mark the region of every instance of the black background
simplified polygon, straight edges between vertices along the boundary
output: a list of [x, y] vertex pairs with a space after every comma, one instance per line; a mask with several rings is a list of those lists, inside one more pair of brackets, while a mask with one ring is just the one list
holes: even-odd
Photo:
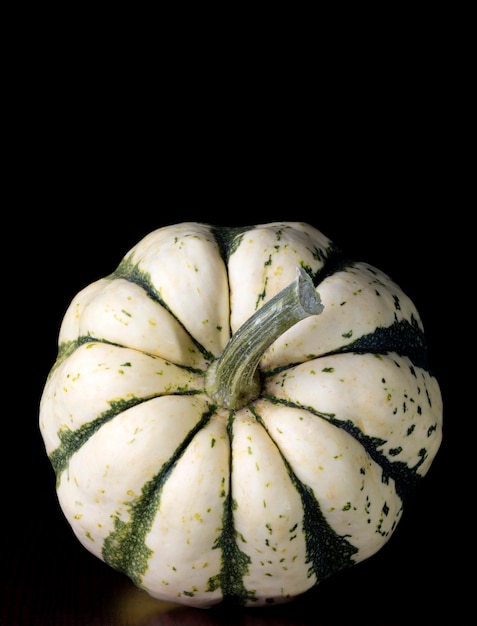
[[230, 226], [282, 220], [305, 221], [317, 227], [355, 258], [369, 262], [390, 274], [415, 302], [425, 325], [432, 368], [440, 383], [445, 406], [443, 444], [427, 477], [410, 497], [397, 531], [379, 554], [326, 582], [288, 607], [267, 613], [181, 610], [166, 617], [152, 604], [128, 624], [281, 624], [430, 624], [448, 613], [453, 624], [466, 624], [471, 599], [468, 572], [462, 561], [471, 561], [468, 472], [463, 447], [475, 447], [463, 430], [466, 415], [459, 411], [457, 379], [462, 367], [455, 346], [460, 323], [457, 291], [461, 281], [462, 232], [468, 228], [467, 207], [460, 197], [462, 171], [456, 174], [452, 124], [441, 124], [446, 115], [437, 83], [417, 72], [406, 76], [394, 60], [391, 81], [377, 67], [365, 77], [358, 66], [350, 67], [341, 91], [328, 90], [317, 97], [303, 75], [287, 88], [296, 94], [289, 109], [282, 100], [284, 90], [278, 79], [266, 98], [257, 83], [240, 93], [230, 81], [212, 97], [198, 97], [196, 82], [182, 98], [153, 96], [149, 86], [129, 72], [126, 90], [117, 69], [114, 77], [98, 70], [86, 90], [62, 72], [31, 72], [29, 96], [35, 97], [35, 107], [20, 98], [20, 120], [7, 173], [12, 172], [8, 223], [4, 222], [3, 305], [6, 381], [3, 409], [2, 498], [3, 523], [2, 626], [122, 625], [107, 607], [134, 593], [126, 580], [90, 555], [74, 539], [55, 501], [54, 477], [38, 431], [38, 402], [49, 370], [54, 363], [59, 325], [70, 300], [82, 287], [113, 271], [126, 252], [149, 231], [167, 224], [190, 220]]

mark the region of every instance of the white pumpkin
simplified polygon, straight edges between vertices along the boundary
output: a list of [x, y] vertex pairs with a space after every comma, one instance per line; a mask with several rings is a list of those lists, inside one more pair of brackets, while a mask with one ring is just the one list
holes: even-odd
[[81, 290], [69, 306], [60, 329], [58, 357], [45, 384], [40, 407], [40, 430], [56, 475], [59, 503], [76, 536], [85, 547], [156, 598], [205, 608], [224, 600], [255, 606], [290, 600], [336, 572], [370, 557], [389, 540], [401, 517], [406, 494], [427, 473], [442, 439], [442, 400], [438, 383], [428, 367], [423, 326], [414, 304], [388, 276], [366, 263], [349, 261], [326, 236], [307, 223], [279, 222], [236, 229], [188, 222], [157, 229], [133, 247], [113, 273]]

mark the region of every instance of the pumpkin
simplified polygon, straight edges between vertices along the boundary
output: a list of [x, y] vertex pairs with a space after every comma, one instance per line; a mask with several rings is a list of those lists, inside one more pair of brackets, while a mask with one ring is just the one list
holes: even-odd
[[429, 368], [423, 324], [413, 302], [388, 275], [367, 263], [349, 260], [329, 238], [308, 223], [274, 222], [232, 229], [193, 221], [160, 227], [143, 238], [125, 256], [113, 273], [82, 289], [67, 308], [60, 328], [58, 355], [42, 391], [39, 414], [40, 431], [56, 477], [56, 491], [62, 511], [82, 545], [155, 598], [205, 608], [225, 600], [249, 607], [290, 601], [337, 572], [369, 558], [384, 546], [399, 524], [406, 495], [427, 473], [442, 441], [442, 400], [439, 385]]

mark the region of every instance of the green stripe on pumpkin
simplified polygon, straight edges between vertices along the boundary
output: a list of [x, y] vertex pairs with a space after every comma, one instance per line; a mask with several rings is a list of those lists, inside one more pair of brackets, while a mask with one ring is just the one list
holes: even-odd
[[162, 489], [170, 473], [185, 451], [198, 431], [205, 427], [215, 411], [215, 407], [211, 407], [208, 412], [204, 413], [201, 419], [189, 433], [157, 474], [142, 487], [141, 495], [127, 504], [130, 510], [130, 519], [127, 523], [118, 517], [114, 519], [114, 530], [104, 541], [102, 552], [103, 560], [113, 568], [128, 575], [137, 586], [141, 586], [141, 580], [148, 567], [148, 562], [152, 553], [144, 541], [151, 528], [160, 504]]
[[[109, 402], [111, 408], [100, 415], [95, 419], [83, 425], [74, 431], [66, 427], [59, 430], [57, 434], [60, 441], [60, 446], [50, 453], [49, 458], [54, 470], [57, 480], [57, 485], [59, 485], [60, 477], [62, 473], [66, 468], [72, 456], [104, 425], [118, 415], [135, 406], [159, 396], [150, 396], [152, 397], [141, 398], [133, 397], [126, 400], [123, 399]], [[193, 391], [176, 391], [175, 395], [194, 395], [201, 392]]]
[[[353, 555], [357, 553], [359, 549], [354, 546], [343, 536], [336, 533], [326, 520], [322, 512], [318, 501], [310, 488], [299, 480], [286, 458], [279, 452], [291, 481], [300, 495], [304, 513], [304, 530], [307, 549], [307, 561], [309, 565], [308, 576], [314, 573], [318, 581], [324, 580], [337, 572], [354, 564]], [[264, 422], [255, 411], [251, 409], [258, 422], [266, 429]]]
[[152, 300], [158, 303], [171, 314], [187, 333], [198, 350], [207, 360], [213, 360], [214, 356], [201, 344], [197, 340], [174, 314], [165, 301], [161, 297], [154, 286], [150, 274], [140, 269], [138, 264], [134, 264], [129, 258], [124, 258], [111, 276], [111, 278], [121, 278], [134, 283], [141, 287]]

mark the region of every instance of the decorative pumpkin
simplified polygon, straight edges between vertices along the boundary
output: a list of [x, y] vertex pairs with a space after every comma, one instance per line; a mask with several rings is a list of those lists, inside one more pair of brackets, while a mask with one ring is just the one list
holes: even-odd
[[442, 401], [439, 384], [428, 368], [423, 324], [412, 301], [387, 275], [366, 263], [350, 261], [320, 230], [303, 223], [283, 221], [233, 229], [189, 222], [158, 228], [133, 247], [112, 274], [86, 287], [72, 300], [60, 328], [58, 357], [47, 379], [40, 403], [40, 430], [56, 476], [59, 503], [76, 536], [86, 548], [156, 598], [206, 608], [225, 600], [253, 607], [290, 600], [337, 572], [372, 556], [388, 541], [401, 518], [405, 496], [428, 471], [442, 441]]

